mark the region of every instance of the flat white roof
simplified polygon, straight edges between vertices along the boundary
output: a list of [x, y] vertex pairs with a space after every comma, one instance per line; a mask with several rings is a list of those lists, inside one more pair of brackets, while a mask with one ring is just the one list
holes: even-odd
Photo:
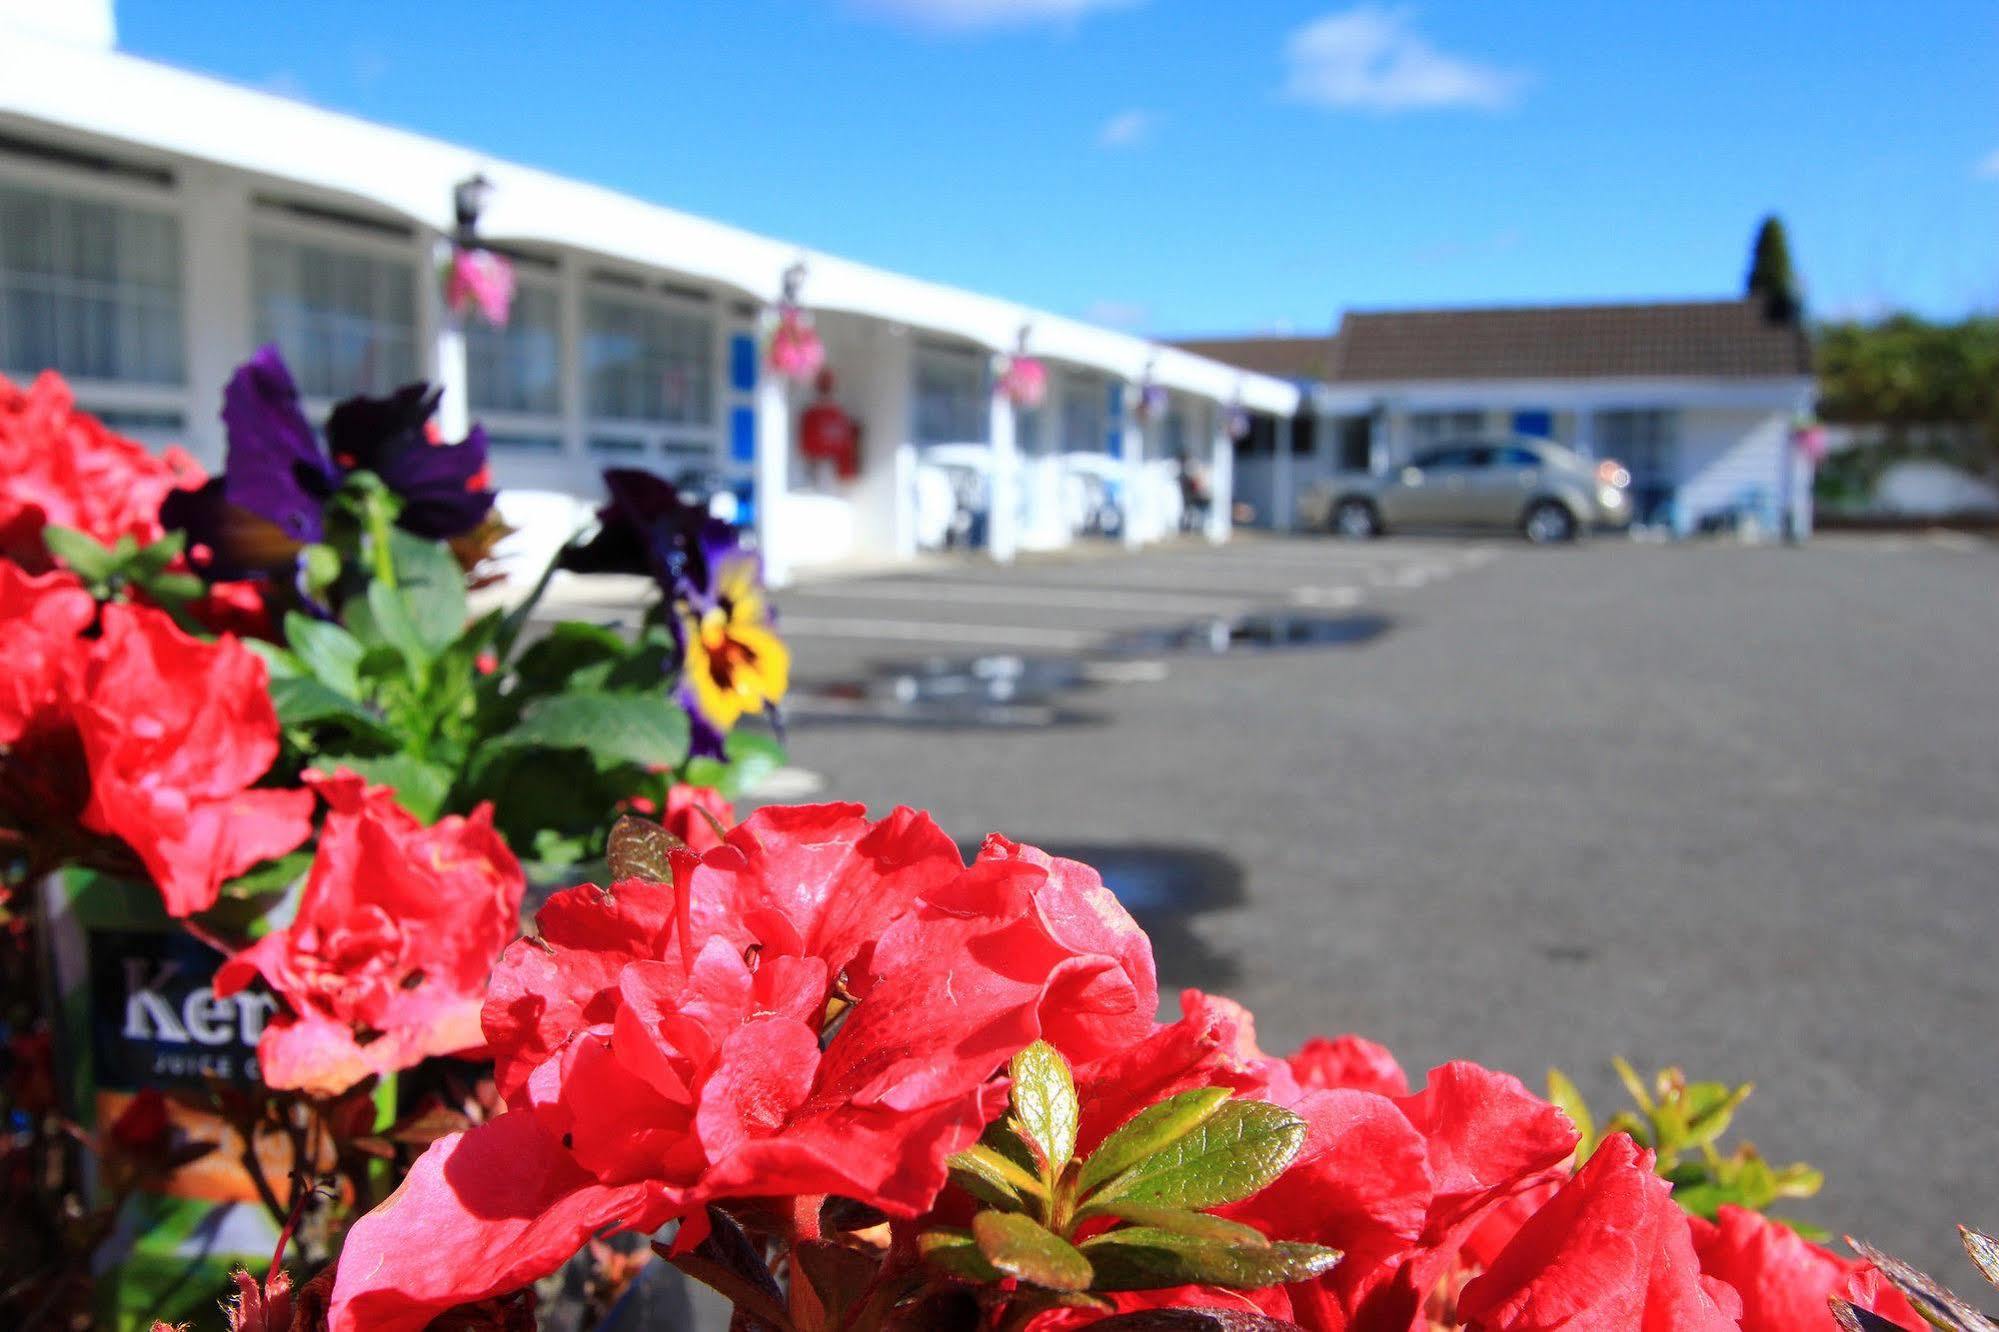
[[452, 228], [452, 186], [479, 171], [496, 186], [479, 228], [488, 239], [564, 246], [720, 284], [763, 302], [778, 298], [784, 269], [802, 260], [808, 269], [801, 298], [808, 307], [850, 312], [959, 337], [995, 350], [1011, 350], [1022, 324], [1031, 325], [1029, 351], [1038, 356], [1085, 365], [1136, 383], [1150, 370], [1154, 383], [1189, 394], [1281, 414], [1296, 412], [1301, 397], [1296, 386], [1125, 334], [996, 298], [883, 270], [676, 211], [615, 191], [502, 160], [452, 144], [120, 53], [56, 41], [14, 28], [0, 38], [0, 118], [37, 123], [345, 195], [444, 233]]

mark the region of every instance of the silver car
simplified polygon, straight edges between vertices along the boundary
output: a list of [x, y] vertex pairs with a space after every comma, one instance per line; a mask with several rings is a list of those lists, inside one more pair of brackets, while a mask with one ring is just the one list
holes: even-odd
[[1519, 436], [1500, 440], [1468, 440], [1427, 448], [1400, 467], [1381, 475], [1336, 477], [1309, 490], [1299, 501], [1299, 516], [1306, 529], [1326, 529], [1350, 539], [1367, 539], [1395, 527], [1449, 526], [1511, 529], [1535, 543], [1567, 542], [1596, 527], [1628, 527], [1632, 513], [1629, 471], [1614, 461], [1593, 462], [1554, 442]]

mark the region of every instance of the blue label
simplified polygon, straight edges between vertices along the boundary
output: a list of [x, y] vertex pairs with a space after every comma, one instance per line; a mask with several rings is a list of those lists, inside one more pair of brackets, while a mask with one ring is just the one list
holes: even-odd
[[736, 334], [730, 338], [730, 383], [733, 390], [745, 392], [753, 390], [756, 384], [757, 368], [756, 340], [748, 334]]
[[754, 410], [743, 405], [730, 410], [730, 455], [733, 461], [748, 463], [754, 461], [756, 440], [756, 424]]

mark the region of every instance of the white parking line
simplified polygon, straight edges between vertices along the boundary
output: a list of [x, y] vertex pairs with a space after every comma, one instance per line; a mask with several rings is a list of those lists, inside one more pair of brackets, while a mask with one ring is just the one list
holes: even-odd
[[1362, 599], [1362, 589], [1352, 585], [1335, 585], [1331, 586], [1298, 586], [1291, 589], [1291, 601], [1299, 605], [1344, 609], [1358, 605]]
[[1231, 608], [1232, 603], [1247, 603], [1251, 597], [1225, 594], [1207, 598], [1192, 598], [1165, 593], [1129, 592], [1037, 584], [940, 579], [901, 582], [871, 582], [840, 584], [819, 584], [787, 594], [794, 600], [817, 598], [894, 601], [977, 602], [1028, 606], [1135, 611], [1164, 614], [1210, 614]]
[[964, 624], [905, 620], [828, 618], [785, 614], [781, 614], [777, 628], [788, 638], [810, 637], [955, 643], [1038, 648], [1056, 651], [1078, 651], [1097, 646], [1103, 639], [1101, 633], [1006, 625]]

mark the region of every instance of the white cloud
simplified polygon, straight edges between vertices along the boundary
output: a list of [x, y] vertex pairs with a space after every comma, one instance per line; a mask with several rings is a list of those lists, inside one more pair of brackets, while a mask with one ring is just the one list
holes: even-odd
[[1978, 176], [1999, 178], [1999, 149], [1995, 151], [1981, 161], [1977, 169]]
[[1462, 107], [1492, 110], [1510, 105], [1527, 81], [1525, 74], [1440, 51], [1414, 28], [1410, 10], [1363, 4], [1353, 9], [1327, 15], [1292, 31], [1284, 46], [1287, 72], [1283, 93], [1289, 100], [1331, 108], [1383, 112]]
[[1109, 118], [1098, 130], [1097, 142], [1100, 147], [1115, 149], [1136, 147], [1148, 139], [1157, 122], [1157, 117], [1150, 112], [1135, 108], [1123, 111]]
[[1095, 12], [1125, 9], [1141, 4], [1145, 0], [849, 0], [850, 7], [862, 13], [884, 17], [924, 29], [951, 32], [1042, 24], [1069, 25]]
[[1082, 313], [1082, 318], [1087, 322], [1106, 327], [1135, 332], [1151, 323], [1152, 312], [1149, 306], [1139, 303], [1106, 299], [1100, 299], [1087, 304]]

